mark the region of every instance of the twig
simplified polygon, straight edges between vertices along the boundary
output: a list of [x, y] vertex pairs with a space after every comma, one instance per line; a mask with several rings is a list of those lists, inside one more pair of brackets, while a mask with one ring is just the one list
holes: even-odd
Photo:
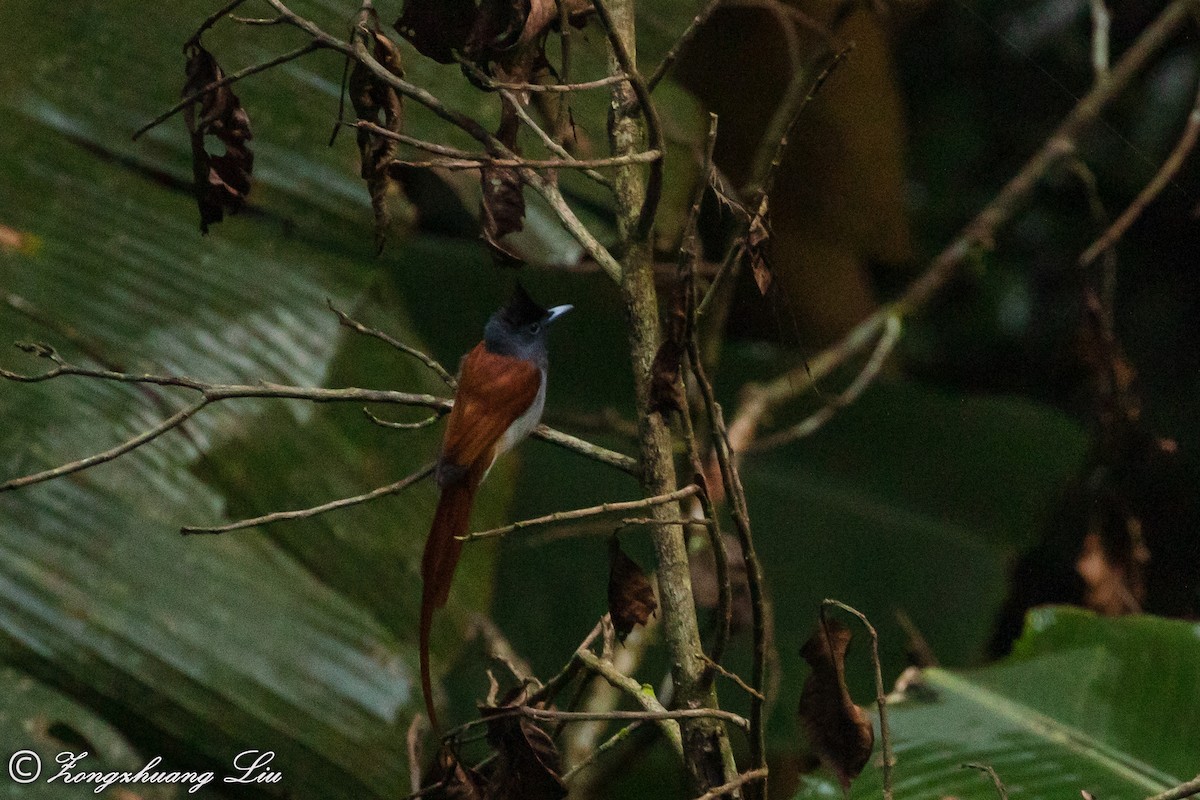
[[111, 461], [157, 438], [163, 434], [180, 426], [211, 402], [207, 399], [201, 399], [173, 415], [154, 427], [129, 439], [115, 447], [97, 454], [37, 473], [22, 477], [12, 479], [0, 484], [0, 493], [43, 482], [81, 471], [94, 466]]
[[740, 676], [728, 670], [722, 666], [712, 658], [702, 652], [698, 655], [704, 661], [718, 674], [732, 681], [751, 696], [760, 700], [765, 700], [763, 693], [757, 690], [745, 682]]
[[472, 629], [484, 642], [490, 657], [502, 663], [519, 682], [533, 686], [535, 690], [541, 688], [541, 684], [534, 675], [532, 668], [526, 660], [520, 656], [504, 634], [493, 620], [482, 614], [474, 614], [471, 623]]
[[224, 17], [240, 6], [246, 0], [231, 0], [227, 4], [204, 20], [198, 28], [188, 40], [184, 46], [196, 44], [204, 33]]
[[753, 653], [750, 684], [758, 696], [751, 695], [750, 714], [751, 735], [750, 739], [751, 761], [755, 768], [765, 768], [765, 731], [763, 691], [767, 643], [767, 616], [763, 572], [754, 546], [748, 509], [739, 473], [730, 448], [728, 431], [712, 385], [706, 374], [700, 355], [698, 344], [694, 332], [688, 343], [689, 365], [701, 390], [713, 435], [713, 449], [717, 459], [746, 568], [747, 586], [751, 602], [753, 638]]
[[432, 371], [452, 390], [457, 388], [457, 380], [436, 359], [420, 350], [404, 343], [392, 336], [378, 329], [369, 327], [349, 316], [333, 305], [332, 300], [327, 299], [327, 304], [329, 308], [337, 317], [341, 325], [360, 334], [375, 338], [404, 353], [415, 358]]
[[716, 787], [695, 798], [695, 800], [717, 800], [741, 786], [754, 781], [766, 781], [769, 771], [767, 767], [761, 767], [741, 773], [731, 781]]
[[681, 518], [672, 520], [668, 520], [649, 517], [630, 517], [621, 519], [621, 526], [671, 525], [685, 526], [711, 527], [713, 523], [710, 519], [692, 518]]
[[[613, 54], [635, 95], [644, 121], [648, 142], [648, 149], [664, 153], [665, 149], [660, 118], [656, 107], [652, 101], [648, 87], [638, 71], [625, 42], [615, 27], [611, 13], [607, 6], [607, 0], [594, 0], [594, 7], [605, 31]], [[649, 176], [644, 189], [644, 197], [634, 236], [635, 241], [644, 241], [648, 238], [653, 225], [662, 190], [663, 170], [663, 159], [650, 163]]]
[[[537, 123], [529, 114], [523, 103], [510, 92], [502, 90], [500, 95], [513, 109], [522, 122], [532, 130], [549, 150], [565, 160], [578, 161], [563, 145], [558, 142]], [[609, 188], [613, 185], [611, 180], [606, 176], [589, 168], [584, 168], [584, 173], [595, 181]]]
[[920, 668], [935, 667], [940, 665], [936, 655], [919, 629], [907, 613], [901, 609], [896, 609], [895, 614], [897, 622], [908, 638], [908, 650], [914, 658], [915, 666]]
[[620, 470], [635, 477], [641, 476], [641, 466], [637, 459], [599, 446], [585, 440], [542, 424], [538, 426], [531, 435], [548, 443], [554, 444]]
[[489, 89], [538, 93], [568, 93], [606, 87], [627, 81], [628, 77], [624, 75], [610, 75], [599, 79], [576, 83], [554, 83], [550, 84], [528, 83], [498, 81], [485, 73], [474, 64], [465, 59], [459, 59], [460, 63], [466, 65], [476, 79]]
[[995, 770], [992, 766], [978, 763], [965, 763], [960, 766], [964, 769], [971, 769], [986, 773], [991, 779], [994, 785], [999, 800], [1008, 800], [1008, 793], [1003, 783]]
[[751, 171], [751, 182], [743, 192], [744, 196], [753, 198], [749, 206], [756, 214], [762, 198], [770, 194], [790, 136], [802, 113], [818, 94], [830, 76], [845, 60], [853, 50], [853, 44], [847, 44], [836, 50], [810, 83], [806, 71], [799, 71], [789, 84], [766, 129], [755, 157]]
[[[633, 675], [641, 664], [648, 650], [656, 639], [657, 627], [661, 621], [661, 615], [653, 615], [645, 624], [632, 631], [625, 639], [620, 648], [609, 652], [610, 646], [615, 640], [615, 630], [610, 624], [604, 625], [605, 655], [601, 658], [611, 665], [611, 670], [624, 675]], [[603, 745], [597, 748], [596, 741], [608, 726], [608, 722], [599, 720], [573, 726], [564, 743], [564, 763], [578, 766], [596, 760]], [[586, 699], [580, 708], [573, 703], [568, 710], [597, 711], [611, 711], [618, 707], [625, 690], [607, 681], [585, 681], [580, 683], [580, 699], [586, 694]], [[611, 616], [607, 614], [600, 621], [611, 623]], [[565, 727], [566, 722], [559, 722], [559, 732]], [[609, 741], [608, 745], [615, 746], [616, 742]], [[590, 778], [584, 783], [590, 783], [594, 779]], [[627, 726], [628, 731], [635, 726]]]
[[800, 422], [785, 429], [757, 439], [747, 450], [757, 452], [773, 448], [812, 435], [831, 419], [840, 410], [852, 404], [878, 376], [899, 339], [902, 331], [902, 323], [898, 316], [892, 315], [886, 319], [883, 331], [871, 356], [854, 380], [844, 391], [828, 402], [820, 409]]
[[1090, 0], [1090, 10], [1092, 22], [1092, 64], [1096, 82], [1101, 83], [1107, 80], [1109, 75], [1110, 54], [1110, 32], [1111, 16], [1106, 4], [1106, 0]]
[[379, 426], [391, 429], [404, 430], [416, 430], [431, 426], [440, 420], [445, 414], [436, 412], [426, 418], [415, 422], [400, 422], [385, 420], [378, 417], [370, 411], [370, 409], [363, 407], [363, 412], [371, 422]]
[[267, 18], [250, 18], [242, 17], [231, 14], [227, 17], [237, 23], [249, 26], [272, 26], [287, 22], [284, 17], [279, 16]]
[[637, 720], [621, 728], [613, 735], [591, 751], [586, 758], [582, 759], [570, 767], [562, 776], [563, 781], [569, 783], [580, 771], [593, 763], [600, 757], [607, 753], [624, 741], [644, 724], [644, 720]]
[[[648, 713], [662, 714], [666, 712], [666, 708], [659, 702], [654, 693], [631, 677], [617, 670], [609, 661], [602, 659], [587, 649], [582, 649], [577, 652], [576, 657], [582, 665], [628, 695]], [[684, 756], [682, 735], [677, 718], [658, 717], [655, 721], [678, 755]]]
[[749, 198], [747, 208], [750, 212], [743, 221], [743, 232], [731, 245], [717, 273], [697, 308], [697, 317], [707, 316], [728, 279], [735, 277], [745, 252], [746, 236], [756, 219], [761, 219], [790, 135], [802, 112], [816, 96], [834, 70], [842, 63], [852, 50], [852, 46], [848, 45], [836, 51], [821, 71], [809, 84], [806, 71], [799, 71], [790, 82], [769, 124], [754, 158], [750, 181], [741, 194]]
[[1149, 204], [1170, 184], [1194, 148], [1200, 133], [1200, 89], [1197, 95], [1179, 140], [1152, 180], [1142, 189], [1134, 200], [1096, 241], [1080, 256], [1079, 265], [1087, 268], [1103, 253], [1111, 249], [1141, 215]]
[[674, 64], [683, 48], [692, 40], [700, 28], [722, 2], [724, 0], [708, 0], [672, 45], [653, 73], [646, 81], [647, 90], [652, 92]]
[[[44, 345], [26, 345], [24, 349], [55, 362], [54, 368], [36, 375], [25, 375], [0, 368], [0, 378], [23, 383], [35, 383], [67, 376], [72, 376], [126, 383], [177, 387], [199, 392], [204, 405], [225, 400], [248, 398], [269, 399], [292, 399], [320, 403], [334, 402], [385, 403], [429, 408], [443, 414], [452, 408], [452, 400], [425, 394], [354, 388], [325, 389], [279, 385], [264, 382], [256, 385], [212, 384], [188, 377], [135, 374], [109, 370], [79, 367], [66, 363], [50, 348]], [[635, 476], [641, 474], [637, 460], [540, 424], [533, 433], [534, 437], [565, 448]], [[91, 466], [90, 459], [83, 459], [37, 475], [14, 479], [0, 486], [1, 491], [47, 480]], [[117, 448], [114, 458], [139, 446], [184, 422], [194, 411], [185, 416], [183, 411], [147, 433], [155, 434], [149, 438], [143, 433]]]
[[521, 714], [532, 718], [546, 720], [586, 721], [603, 720], [630, 720], [653, 721], [707, 718], [718, 719], [735, 725], [748, 732], [750, 725], [747, 719], [735, 713], [719, 709], [701, 708], [690, 708], [656, 711], [625, 711], [619, 710], [603, 712], [572, 712], [521, 706]]
[[[307, 33], [318, 46], [329, 48], [355, 59], [362, 64], [378, 79], [406, 97], [424, 106], [441, 119], [461, 129], [485, 146], [489, 153], [499, 158], [517, 158], [515, 154], [473, 118], [448, 107], [430, 92], [397, 76], [377, 61], [363, 42], [357, 40], [351, 44], [329, 35], [312, 22], [295, 14], [280, 0], [265, 0], [291, 25]], [[618, 262], [578, 218], [555, 186], [550, 184], [532, 169], [520, 168], [519, 172], [523, 181], [540, 193], [566, 227], [585, 250], [613, 280], [620, 281], [621, 268]]]
[[313, 41], [294, 50], [264, 62], [250, 66], [236, 72], [228, 74], [185, 97], [169, 109], [142, 126], [132, 135], [132, 139], [136, 140], [145, 133], [199, 100], [212, 91], [247, 77], [301, 57], [322, 48], [323, 44]]
[[842, 610], [856, 617], [863, 625], [871, 638], [872, 646], [872, 657], [877, 695], [876, 699], [880, 722], [880, 732], [882, 755], [883, 800], [890, 800], [894, 797], [892, 772], [893, 762], [890, 728], [888, 721], [886, 693], [884, 688], [879, 653], [879, 641], [877, 632], [863, 613], [850, 606], [835, 599], [824, 599], [821, 605], [821, 616], [823, 629], [826, 623], [825, 617], [827, 608], [834, 607]]
[[275, 512], [218, 526], [185, 526], [180, 529], [182, 535], [209, 534], [217, 534], [284, 521], [309, 518], [332, 511], [364, 503], [399, 492], [431, 475], [435, 468], [437, 462], [431, 462], [415, 472], [398, 481], [359, 495], [339, 499], [320, 505], [304, 509]]
[[1194, 779], [1184, 783], [1174, 788], [1148, 798], [1148, 800], [1182, 800], [1200, 794], [1200, 774]]
[[700, 492], [700, 486], [692, 484], [671, 493], [639, 500], [603, 503], [592, 507], [558, 512], [539, 517], [516, 522], [502, 527], [467, 534], [457, 538], [465, 542], [502, 536], [531, 527], [553, 524], [597, 515], [628, 511], [673, 503]]
[[506, 159], [483, 156], [470, 159], [455, 159], [449, 158], [418, 160], [394, 159], [388, 163], [406, 167], [421, 168], [439, 168], [453, 171], [474, 170], [484, 166], [499, 167], [520, 167], [532, 169], [578, 169], [582, 171], [592, 169], [651, 163], [661, 159], [661, 153], [654, 151], [644, 151], [623, 156], [581, 160], [573, 158], [540, 160], [524, 158]]
[[963, 261], [978, 247], [991, 244], [998, 230], [1015, 216], [1047, 171], [1063, 157], [1073, 152], [1077, 141], [1099, 118], [1102, 111], [1118, 95], [1186, 22], [1194, 5], [1193, 0], [1174, 0], [1138, 37], [1111, 71], [1109, 80], [1092, 88], [1030, 159], [942, 251], [897, 300], [886, 305], [862, 321], [841, 340], [812, 359], [802, 368], [788, 371], [768, 383], [747, 385], [729, 432], [735, 453], [748, 447], [763, 416], [777, 406], [799, 396], [855, 354], [870, 345], [891, 315], [908, 316], [924, 306], [954, 275]]

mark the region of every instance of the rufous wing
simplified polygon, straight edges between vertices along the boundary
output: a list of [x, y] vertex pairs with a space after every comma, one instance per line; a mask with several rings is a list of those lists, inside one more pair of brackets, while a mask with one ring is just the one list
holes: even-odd
[[432, 702], [429, 656], [429, 643], [433, 612], [445, 605], [463, 544], [457, 537], [467, 533], [475, 492], [495, 457], [498, 443], [510, 426], [528, 410], [535, 400], [541, 387], [542, 374], [539, 368], [529, 361], [492, 353], [481, 342], [463, 358], [454, 405], [449, 418], [439, 461], [450, 469], [439, 469], [439, 480], [443, 481], [442, 492], [421, 562], [423, 585], [419, 644], [422, 687], [427, 711], [434, 728], [438, 725]]

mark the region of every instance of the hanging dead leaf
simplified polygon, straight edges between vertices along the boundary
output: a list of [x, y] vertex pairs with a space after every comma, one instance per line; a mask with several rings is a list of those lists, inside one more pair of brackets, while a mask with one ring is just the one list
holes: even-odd
[[444, 64], [454, 63], [456, 51], [460, 52], [464, 50], [467, 40], [475, 24], [478, 13], [474, 0], [406, 0], [402, 13], [395, 25], [397, 32], [408, 41], [423, 55]]
[[462, 765], [456, 753], [449, 743], [444, 743], [438, 752], [433, 767], [429, 770], [424, 797], [434, 800], [486, 800], [486, 782], [475, 770]]
[[518, 259], [498, 241], [507, 234], [522, 230], [525, 207], [522, 181], [518, 170], [510, 167], [486, 167], [481, 170], [482, 204], [482, 233], [485, 240], [499, 255], [505, 255], [513, 259]]
[[[739, 541], [733, 534], [724, 533], [722, 539], [727, 558], [727, 571], [731, 589], [730, 613], [731, 617], [730, 629], [732, 633], [749, 629], [753, 621], [753, 608], [749, 591], [747, 570]], [[711, 548], [705, 548], [690, 559], [691, 576], [695, 601], [699, 607], [714, 610], [718, 607], [720, 586], [717, 578], [716, 561]]]
[[610, 570], [608, 586], [608, 602], [610, 616], [619, 638], [623, 641], [636, 625], [645, 625], [658, 608], [653, 588], [646, 574], [639, 565], [622, 550], [618, 537], [613, 536], [610, 541]]
[[844, 673], [845, 656], [852, 637], [849, 629], [838, 621], [830, 619], [817, 630], [799, 652], [812, 668], [803, 686], [799, 704], [799, 717], [812, 745], [823, 765], [834, 773], [846, 792], [870, 758], [874, 742], [873, 728], [864, 710], [853, 702], [846, 685]]
[[498, 706], [481, 708], [480, 713], [487, 721], [487, 740], [497, 753], [496, 767], [490, 778], [487, 797], [499, 800], [561, 800], [568, 792], [560, 775], [561, 767], [559, 753], [551, 737], [531, 720], [512, 711], [525, 700], [524, 690], [518, 690], [516, 696]]
[[539, 39], [559, 17], [556, 0], [483, 0], [466, 45], [466, 54], [482, 66], [490, 61], [505, 62], [509, 56], [536, 44], [541, 51]]
[[1130, 570], [1110, 557], [1099, 533], [1092, 531], [1085, 536], [1082, 550], [1076, 562], [1076, 569], [1086, 587], [1084, 605], [1104, 615], [1121, 615], [1140, 611], [1140, 604], [1133, 588], [1130, 584]]
[[[387, 202], [389, 190], [394, 187], [389, 166], [397, 151], [397, 142], [385, 136], [360, 129], [357, 135], [361, 166], [361, 176], [367, 183], [374, 213], [376, 251], [380, 252], [384, 246], [390, 215]], [[396, 90], [380, 79], [363, 64], [356, 61], [349, 77], [348, 85], [350, 98], [358, 120], [370, 122], [393, 132], [400, 132], [403, 126], [403, 102]], [[375, 60], [397, 77], [404, 77], [404, 71], [400, 53], [395, 44], [380, 31], [376, 11], [372, 8], [364, 11], [354, 35], [369, 37]]]
[[689, 273], [683, 273], [676, 282], [673, 289], [670, 309], [667, 315], [663, 342], [659, 346], [651, 367], [650, 411], [665, 416], [672, 412], [681, 412], [685, 404], [682, 385], [682, 360], [686, 350], [687, 327], [692, 286]]
[[[183, 116], [191, 138], [194, 188], [201, 219], [200, 224], [202, 233], [207, 233], [209, 225], [223, 220], [226, 213], [232, 214], [241, 208], [251, 187], [250, 179], [253, 166], [253, 154], [247, 145], [252, 136], [248, 117], [239, 100], [228, 85], [208, 92], [183, 109]], [[197, 42], [186, 47], [186, 81], [181, 95], [189, 96], [222, 79], [224, 74], [214, 57]], [[223, 155], [211, 155], [206, 148], [205, 141], [208, 135], [216, 137], [226, 147]]]

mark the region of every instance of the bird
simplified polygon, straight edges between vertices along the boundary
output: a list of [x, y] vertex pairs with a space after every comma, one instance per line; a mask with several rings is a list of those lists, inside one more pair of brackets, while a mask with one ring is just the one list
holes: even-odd
[[543, 308], [517, 283], [508, 302], [488, 318], [482, 340], [462, 358], [455, 396], [433, 475], [441, 492], [422, 558], [422, 595], [419, 636], [420, 672], [425, 705], [432, 727], [439, 728], [432, 698], [429, 657], [429, 642], [434, 611], [445, 606], [463, 542], [458, 538], [467, 532], [475, 494], [497, 457], [516, 445], [536, 428], [542, 415], [546, 396], [548, 356], [547, 331], [552, 323], [573, 308], [572, 304]]

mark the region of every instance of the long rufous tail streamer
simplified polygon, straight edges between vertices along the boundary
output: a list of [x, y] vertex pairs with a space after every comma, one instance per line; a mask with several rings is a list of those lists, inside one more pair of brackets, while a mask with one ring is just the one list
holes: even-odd
[[438, 723], [432, 698], [429, 653], [429, 642], [433, 613], [446, 604], [457, 563], [464, 543], [456, 537], [467, 533], [473, 500], [481, 477], [474, 469], [461, 482], [448, 485], [443, 488], [429, 536], [425, 545], [422, 566], [423, 585], [419, 640], [421, 681], [427, 712], [432, 725], [436, 730]]

